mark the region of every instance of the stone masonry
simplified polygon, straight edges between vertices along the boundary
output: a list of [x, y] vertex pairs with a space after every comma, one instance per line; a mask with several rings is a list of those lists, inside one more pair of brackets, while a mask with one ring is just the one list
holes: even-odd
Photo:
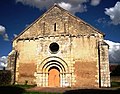
[[[22, 32], [13, 40], [13, 48], [14, 50], [17, 54], [16, 58], [17, 59], [13, 58], [15, 60], [9, 60], [9, 63], [14, 65], [15, 69], [14, 74], [15, 74], [14, 79], [15, 77], [14, 82], [20, 84], [24, 84], [28, 81], [28, 84], [37, 84], [37, 86], [44, 87], [80, 87], [89, 88], [110, 87], [110, 74], [109, 69], [108, 50], [108, 46], [104, 41], [104, 34], [99, 31], [87, 23], [71, 14], [57, 5], [52, 6], [49, 10], [36, 20]], [[10, 57], [12, 56], [12, 52], [9, 56]]]

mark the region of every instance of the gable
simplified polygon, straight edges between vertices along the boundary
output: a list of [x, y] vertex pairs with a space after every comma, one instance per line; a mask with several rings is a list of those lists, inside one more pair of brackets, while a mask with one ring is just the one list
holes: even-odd
[[65, 35], [74, 35], [72, 36], [81, 35], [85, 35], [94, 34], [92, 33], [103, 35], [103, 33], [99, 32], [99, 31], [88, 24], [82, 20], [74, 16], [67, 11], [63, 9], [57, 5], [55, 5], [52, 7], [45, 13], [35, 21], [29, 26], [13, 40], [20, 39], [33, 38], [47, 36]]

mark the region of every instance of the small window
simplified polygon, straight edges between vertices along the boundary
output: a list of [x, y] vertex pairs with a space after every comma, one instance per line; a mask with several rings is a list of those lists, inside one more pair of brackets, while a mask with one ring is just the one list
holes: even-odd
[[56, 31], [56, 22], [54, 25], [54, 31]]

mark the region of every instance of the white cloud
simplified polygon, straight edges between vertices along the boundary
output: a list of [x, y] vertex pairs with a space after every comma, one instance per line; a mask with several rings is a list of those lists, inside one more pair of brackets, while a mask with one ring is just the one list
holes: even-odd
[[41, 8], [50, 6], [51, 4], [54, 0], [16, 0], [17, 3], [20, 2], [25, 5], [27, 5], [41, 9]]
[[100, 24], [95, 24], [97, 25], [101, 25], [102, 28], [106, 28], [104, 27], [109, 26], [111, 25], [111, 21], [107, 21], [107, 19], [105, 18], [99, 18], [95, 21]]
[[0, 26], [0, 35], [4, 34], [5, 32], [5, 27], [1, 25]]
[[112, 19], [112, 24], [116, 25], [120, 24], [120, 2], [118, 1], [115, 5], [114, 7], [109, 8], [105, 8], [105, 14], [109, 16], [110, 16], [111, 21]]
[[0, 34], [3, 38], [5, 41], [9, 41], [9, 38], [7, 33], [6, 32], [6, 28], [4, 26], [0, 25]]
[[101, 0], [91, 0], [91, 4], [92, 6], [96, 6], [99, 5]]
[[13, 34], [14, 38], [18, 36], [17, 34]]
[[58, 4], [60, 6], [65, 9], [69, 11], [70, 11], [72, 7], [73, 6], [69, 3], [62, 2]]
[[74, 14], [76, 12], [83, 12], [87, 11], [87, 7], [85, 5], [81, 4], [79, 4], [75, 6], [73, 6], [69, 3], [62, 2], [57, 4], [59, 5], [59, 6], [69, 11]]
[[7, 56], [3, 56], [1, 57], [0, 58], [0, 67], [7, 67]]
[[[21, 3], [25, 5], [28, 5], [34, 7], [41, 9], [40, 10], [45, 7], [48, 8], [54, 5], [54, 3], [56, 3], [62, 7], [63, 8], [67, 10], [68, 10], [73, 13], [78, 12], [86, 12], [87, 10], [86, 3], [90, 2], [88, 1], [90, 0], [16, 0], [17, 3]], [[91, 5], [96, 6], [100, 3], [101, 0], [91, 0]]]
[[107, 23], [106, 19], [104, 18], [100, 18], [96, 21], [99, 23], [103, 23], [103, 24]]
[[111, 63], [120, 63], [120, 43], [113, 42], [108, 40], [104, 40], [107, 42], [105, 43], [108, 43], [110, 47], [109, 48], [109, 58]]
[[9, 38], [7, 33], [3, 35], [3, 37], [5, 41], [9, 41]]

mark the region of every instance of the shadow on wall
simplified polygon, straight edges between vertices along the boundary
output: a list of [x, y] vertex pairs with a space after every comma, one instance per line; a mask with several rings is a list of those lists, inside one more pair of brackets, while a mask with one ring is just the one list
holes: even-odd
[[114, 90], [116, 89], [112, 90], [106, 89], [85, 89], [71, 90], [67, 91], [62, 94], [120, 94], [120, 88], [118, 89]]
[[27, 92], [23, 89], [18, 87], [12, 86], [0, 86], [0, 94], [21, 94], [25, 92]]

